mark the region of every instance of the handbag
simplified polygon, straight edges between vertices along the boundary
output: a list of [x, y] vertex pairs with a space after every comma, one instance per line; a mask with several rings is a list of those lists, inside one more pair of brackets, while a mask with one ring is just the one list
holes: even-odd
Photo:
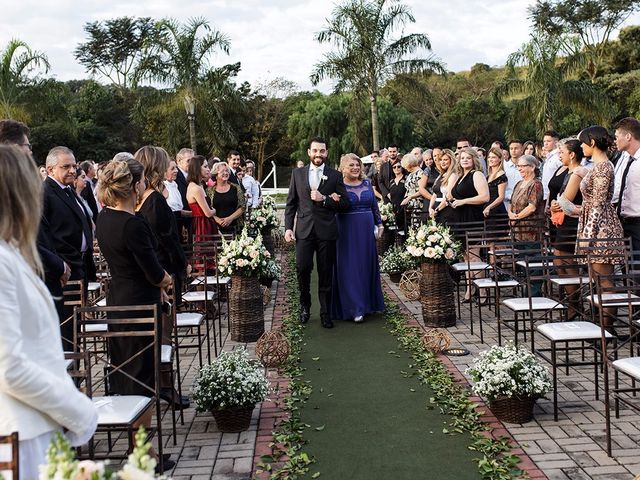
[[551, 214], [551, 220], [554, 225], [559, 226], [563, 224], [565, 218], [565, 214], [564, 211], [558, 211]]

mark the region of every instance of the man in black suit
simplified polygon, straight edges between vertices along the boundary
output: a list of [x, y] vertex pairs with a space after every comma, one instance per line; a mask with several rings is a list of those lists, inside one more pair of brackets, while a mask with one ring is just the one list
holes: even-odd
[[[315, 252], [318, 269], [319, 284], [318, 289], [322, 327], [333, 328], [333, 323], [329, 311], [333, 271], [336, 254], [336, 241], [338, 234], [335, 212], [347, 210], [349, 205], [346, 191], [341, 174], [324, 163], [327, 157], [327, 147], [324, 139], [317, 137], [311, 140], [308, 151], [310, 165], [295, 169], [292, 174], [285, 212], [285, 238], [287, 242], [296, 241], [296, 263], [301, 305], [300, 322], [305, 323], [309, 320], [311, 303], [310, 286], [311, 273], [313, 269], [313, 256]], [[293, 231], [295, 219], [295, 235]]]
[[[93, 238], [90, 220], [81, 206], [80, 201], [71, 187], [75, 180], [77, 167], [75, 157], [72, 151], [66, 147], [59, 146], [51, 149], [47, 155], [46, 164], [48, 176], [44, 183], [44, 193], [43, 216], [48, 222], [55, 248], [58, 254], [71, 268], [70, 280], [85, 280], [85, 288], [94, 270], [93, 263]], [[62, 334], [64, 339], [72, 339], [72, 322], [67, 322], [63, 325]], [[72, 313], [72, 309], [65, 307], [62, 320], [66, 320]]]
[[100, 207], [97, 201], [96, 189], [97, 185], [96, 168], [94, 162], [87, 160], [80, 163], [80, 168], [85, 172], [87, 179], [85, 188], [82, 191], [80, 195], [87, 203], [92, 213], [92, 219], [94, 223], [97, 221], [97, 217], [100, 210]]
[[235, 150], [230, 150], [227, 156], [227, 162], [229, 166], [229, 174], [230, 172], [229, 182], [239, 186], [244, 193], [244, 187], [242, 183], [239, 179], [237, 174], [240, 169], [241, 163], [241, 156], [239, 152]]
[[[187, 176], [189, 161], [196, 153], [190, 148], [182, 148], [176, 155], [176, 163], [178, 167], [176, 182], [182, 199], [184, 211], [190, 211], [186, 195], [188, 185]], [[180, 238], [183, 239], [183, 230], [186, 230], [187, 238], [191, 239], [192, 219], [183, 214], [179, 217], [176, 217], [178, 230]]]
[[388, 146], [389, 160], [381, 165], [378, 181], [378, 188], [383, 198], [383, 203], [388, 203], [391, 201], [390, 192], [391, 180], [394, 176], [392, 167], [398, 162], [398, 146], [394, 144]]
[[[54, 244], [54, 240], [47, 219], [42, 216], [37, 239], [37, 247], [43, 266], [45, 283], [53, 298], [59, 318], [63, 318], [63, 287], [69, 279], [71, 272], [70, 268], [57, 253]], [[0, 120], [0, 143], [15, 145], [19, 147], [31, 158], [31, 145], [29, 142], [30, 129], [25, 124], [12, 120]]]

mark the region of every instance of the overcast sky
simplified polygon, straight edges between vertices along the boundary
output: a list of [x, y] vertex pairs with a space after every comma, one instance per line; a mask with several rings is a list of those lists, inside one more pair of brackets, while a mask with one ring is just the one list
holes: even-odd
[[[231, 38], [231, 55], [218, 54], [212, 59], [215, 66], [240, 61], [243, 67], [238, 79], [254, 84], [278, 77], [284, 77], [297, 83], [301, 89], [312, 89], [308, 75], [327, 49], [313, 40], [313, 34], [323, 28], [335, 5], [334, 1], [318, 0], [154, 0], [119, 1], [92, 0], [18, 1], [2, 0], [2, 13], [0, 17], [0, 49], [12, 38], [18, 38], [28, 43], [32, 48], [46, 53], [52, 66], [50, 74], [61, 80], [84, 78], [88, 75], [72, 56], [74, 48], [86, 39], [83, 27], [85, 23], [123, 16], [149, 16], [155, 18], [172, 17], [182, 21], [194, 16], [204, 16], [211, 24]], [[502, 65], [510, 53], [516, 50], [527, 40], [529, 28], [526, 9], [534, 0], [404, 0], [413, 10], [417, 23], [407, 28], [407, 33], [419, 32], [428, 34], [434, 54], [442, 60], [450, 71], [466, 70], [478, 62], [494, 65]], [[640, 24], [640, 14], [636, 14], [626, 24]], [[318, 87], [326, 92], [333, 86], [327, 81]]]

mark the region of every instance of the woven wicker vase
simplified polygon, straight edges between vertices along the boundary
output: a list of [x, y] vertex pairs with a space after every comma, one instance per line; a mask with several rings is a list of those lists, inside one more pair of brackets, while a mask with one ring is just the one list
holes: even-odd
[[275, 244], [273, 236], [271, 230], [263, 230], [261, 233], [263, 241], [263, 244], [267, 250], [271, 255], [272, 259], [274, 257], [275, 251]]
[[420, 296], [420, 300], [422, 307], [423, 320], [426, 326], [441, 328], [455, 326], [456, 322], [456, 314], [454, 293], [455, 287], [454, 283], [449, 273], [449, 266], [445, 263], [425, 263], [421, 264]]
[[250, 425], [253, 409], [254, 411], [255, 406], [243, 407], [211, 411], [215, 419], [219, 431], [225, 433], [236, 432], [240, 432], [248, 429]]
[[533, 410], [535, 402], [535, 398], [528, 397], [526, 398], [510, 397], [502, 396], [490, 402], [489, 406], [496, 418], [504, 422], [518, 424], [527, 423], [533, 419]]
[[246, 277], [238, 275], [233, 275], [231, 281], [231, 285], [229, 293], [230, 332], [232, 340], [245, 343], [248, 342], [254, 342], [261, 336], [264, 331], [263, 297], [259, 282], [258, 277]]

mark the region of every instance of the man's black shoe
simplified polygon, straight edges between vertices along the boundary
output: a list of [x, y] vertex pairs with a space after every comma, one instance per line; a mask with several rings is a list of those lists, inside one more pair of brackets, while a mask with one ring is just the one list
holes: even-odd
[[189, 398], [184, 395], [180, 397], [174, 389], [170, 388], [162, 388], [160, 391], [160, 398], [170, 404], [173, 403], [174, 407], [179, 410], [185, 409], [190, 407], [190, 402]]
[[329, 328], [329, 329], [334, 327], [334, 324], [332, 320], [328, 317], [322, 317], [321, 319], [321, 323], [323, 328]]
[[310, 313], [308, 308], [302, 307], [299, 317], [300, 323], [304, 324], [308, 322], [310, 318]]

